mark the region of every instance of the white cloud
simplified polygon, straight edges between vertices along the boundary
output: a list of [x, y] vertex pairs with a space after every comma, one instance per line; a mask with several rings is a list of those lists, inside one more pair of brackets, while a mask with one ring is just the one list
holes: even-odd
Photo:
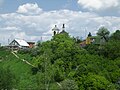
[[18, 32], [20, 29], [20, 28], [13, 26], [6, 26], [8, 27], [4, 27], [0, 28], [1, 30], [12, 31], [10, 30], [15, 31], [17, 30]]
[[[51, 38], [53, 33], [52, 30], [55, 24], [59, 26], [57, 27], [61, 30], [63, 22], [64, 24], [65, 22], [66, 30], [66, 31], [70, 33], [70, 35], [75, 36], [84, 37], [86, 36], [88, 32], [90, 32], [95, 35], [95, 34], [100, 26], [103, 25], [109, 29], [109, 31], [113, 32], [115, 28], [116, 29], [119, 29], [120, 25], [119, 26], [120, 21], [120, 17], [112, 17], [108, 16], [104, 17], [98, 16], [97, 14], [88, 12], [84, 12], [67, 10], [59, 10], [55, 11], [46, 11], [40, 12], [37, 14], [24, 14], [16, 13], [0, 14], [0, 35], [0, 42], [4, 43], [3, 44], [7, 43], [7, 39], [11, 39], [18, 38], [24, 39], [28, 41], [37, 41], [41, 39], [42, 36], [43, 38], [43, 40], [47, 40]], [[23, 4], [22, 6], [24, 6]]]
[[120, 4], [119, 0], [78, 0], [78, 4], [82, 5], [84, 9], [85, 8], [89, 10], [102, 10], [110, 8], [118, 7]]
[[37, 3], [33, 4], [32, 3], [28, 3], [20, 6], [19, 7], [17, 11], [19, 13], [25, 14], [29, 14], [33, 15], [36, 14], [40, 14], [42, 11], [42, 9], [38, 7]]

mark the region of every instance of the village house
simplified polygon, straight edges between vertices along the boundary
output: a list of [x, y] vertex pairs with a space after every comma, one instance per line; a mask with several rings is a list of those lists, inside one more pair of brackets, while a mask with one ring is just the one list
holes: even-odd
[[24, 40], [18, 39], [14, 39], [8, 46], [8, 48], [16, 50], [23, 49], [27, 49], [31, 46]]
[[104, 38], [102, 38], [99, 36], [93, 36], [89, 34], [91, 33], [89, 33], [87, 38], [80, 43], [80, 46], [83, 47], [84, 47], [91, 44], [100, 45], [104, 44], [105, 42]]

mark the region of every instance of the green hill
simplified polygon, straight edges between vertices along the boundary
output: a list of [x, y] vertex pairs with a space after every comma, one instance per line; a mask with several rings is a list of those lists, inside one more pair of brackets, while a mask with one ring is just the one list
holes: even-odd
[[0, 61], [1, 59], [0, 64], [0, 68], [4, 69], [5, 70], [9, 69], [9, 70], [14, 76], [14, 86], [13, 84], [14, 88], [20, 88], [18, 89], [23, 88], [27, 88], [31, 87], [32, 80], [31, 82], [30, 78], [32, 77], [32, 73], [31, 69], [32, 67], [28, 65], [24, 62], [23, 62], [17, 58], [8, 50], [4, 48], [0, 48]]
[[[4, 48], [0, 48], [0, 81], [1, 81], [0, 85], [0, 89], [5, 89], [9, 90], [13, 89], [24, 90], [120, 90], [120, 46], [119, 48], [120, 43], [118, 37], [114, 36], [113, 35], [111, 40], [110, 38], [104, 45], [97, 45], [93, 44], [89, 45], [84, 48], [81, 48], [74, 38], [71, 38], [67, 33], [56, 34], [50, 41], [47, 41], [39, 44], [39, 45], [36, 49], [25, 51], [27, 50], [19, 51], [17, 54], [19, 58], [12, 54], [10, 50]], [[31, 63], [31, 65], [27, 64], [25, 60], [26, 60]]]

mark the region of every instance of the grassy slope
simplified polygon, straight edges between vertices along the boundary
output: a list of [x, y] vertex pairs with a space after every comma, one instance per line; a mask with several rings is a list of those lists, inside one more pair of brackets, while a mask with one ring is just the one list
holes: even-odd
[[0, 60], [3, 60], [1, 61], [0, 62], [0, 67], [2, 67], [6, 69], [6, 68], [10, 68], [8, 69], [14, 74], [17, 81], [15, 82], [17, 83], [16, 86], [18, 88], [26, 88], [24, 87], [25, 85], [27, 89], [27, 85], [29, 88], [29, 86], [32, 81], [29, 79], [32, 77], [31, 66], [28, 65], [18, 59], [9, 51], [5, 49], [1, 48], [0, 49]]
[[9, 51], [4, 49], [0, 50], [0, 57], [2, 61], [0, 62], [1, 66], [5, 67], [3, 68], [9, 67], [12, 71], [13, 69], [14, 74], [16, 72], [20, 75], [22, 73], [29, 73], [30, 75], [31, 71], [31, 67], [18, 59]]

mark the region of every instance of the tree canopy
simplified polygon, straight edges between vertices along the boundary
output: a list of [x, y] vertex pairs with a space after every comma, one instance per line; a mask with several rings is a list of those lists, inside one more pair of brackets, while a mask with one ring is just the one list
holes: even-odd
[[108, 41], [108, 37], [110, 33], [107, 28], [103, 27], [99, 28], [99, 29], [97, 33], [97, 35], [98, 35], [105, 39], [105, 41]]

